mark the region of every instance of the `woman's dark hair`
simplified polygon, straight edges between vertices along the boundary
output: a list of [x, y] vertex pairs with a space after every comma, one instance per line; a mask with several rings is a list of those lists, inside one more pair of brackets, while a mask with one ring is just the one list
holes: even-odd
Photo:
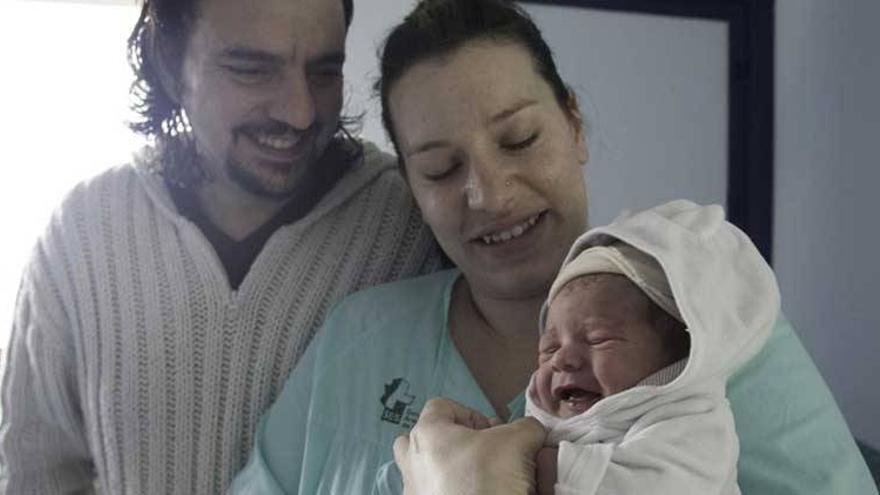
[[[186, 127], [180, 103], [171, 95], [163, 83], [175, 83], [179, 78], [186, 46], [198, 15], [198, 0], [144, 0], [140, 16], [128, 40], [128, 61], [135, 74], [135, 80], [130, 91], [133, 99], [132, 108], [141, 117], [129, 126], [134, 130], [161, 143], [184, 131]], [[343, 0], [346, 29], [350, 25], [353, 14], [353, 0]]]
[[423, 0], [387, 37], [380, 56], [380, 77], [374, 88], [381, 100], [383, 125], [395, 148], [402, 169], [402, 157], [394, 132], [389, 103], [389, 94], [392, 87], [412, 66], [432, 58], [445, 56], [471, 41], [484, 39], [517, 43], [527, 50], [533, 61], [538, 74], [544, 78], [551, 87], [560, 106], [570, 117], [577, 118], [572, 112], [572, 93], [559, 76], [551, 50], [543, 38], [540, 31], [526, 12], [512, 1], [500, 0]]

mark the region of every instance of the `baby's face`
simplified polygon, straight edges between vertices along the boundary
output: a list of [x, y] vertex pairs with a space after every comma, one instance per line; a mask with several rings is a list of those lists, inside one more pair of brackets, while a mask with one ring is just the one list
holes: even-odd
[[601, 399], [632, 387], [644, 379], [675, 361], [673, 353], [667, 349], [660, 332], [652, 327], [650, 307], [653, 303], [630, 281], [622, 275], [596, 274], [576, 279], [566, 285], [552, 301], [549, 308], [546, 329], [539, 343], [539, 367], [536, 373], [536, 385], [532, 397], [547, 411], [564, 419], [583, 413]]

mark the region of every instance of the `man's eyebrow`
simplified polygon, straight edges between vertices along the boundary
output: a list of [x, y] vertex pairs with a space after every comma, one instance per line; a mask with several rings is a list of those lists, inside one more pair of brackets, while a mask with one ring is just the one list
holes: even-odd
[[[280, 64], [284, 62], [285, 58], [280, 55], [244, 46], [233, 46], [221, 51], [223, 57], [249, 61]], [[315, 66], [338, 65], [342, 65], [345, 60], [345, 53], [337, 51], [320, 55], [307, 62], [307, 66], [311, 67]]]
[[343, 65], [345, 61], [345, 56], [344, 52], [333, 52], [331, 53], [323, 54], [307, 62], [307, 67], [338, 65]]
[[256, 62], [273, 63], [282, 63], [284, 57], [264, 51], [243, 46], [233, 46], [223, 50], [220, 54], [224, 57]]
[[488, 121], [489, 124], [496, 124], [504, 120], [509, 118], [518, 112], [528, 107], [538, 104], [537, 100], [529, 99], [524, 99], [518, 101], [511, 106], [491, 116]]

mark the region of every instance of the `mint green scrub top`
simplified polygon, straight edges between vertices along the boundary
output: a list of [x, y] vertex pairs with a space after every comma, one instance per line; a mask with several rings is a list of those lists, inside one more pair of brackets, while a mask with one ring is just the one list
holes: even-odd
[[[496, 414], [449, 337], [447, 318], [452, 288], [460, 273], [456, 270], [449, 270], [369, 289], [348, 297], [332, 312], [288, 380], [279, 398], [260, 420], [250, 461], [233, 483], [231, 493], [290, 494], [366, 494], [400, 490], [397, 468], [389, 469], [394, 438], [409, 431], [429, 397], [448, 397], [492, 417]], [[869, 472], [826, 385], [787, 322], [780, 319], [763, 351], [729, 380], [728, 388], [741, 448], [738, 470], [739, 487], [744, 495], [877, 494]], [[524, 401], [522, 395], [509, 405], [515, 419], [523, 414]]]

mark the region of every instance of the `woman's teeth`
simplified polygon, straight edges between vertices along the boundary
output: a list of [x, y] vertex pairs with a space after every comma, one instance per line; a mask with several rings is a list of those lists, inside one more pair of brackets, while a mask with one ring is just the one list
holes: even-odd
[[482, 236], [482, 240], [486, 245], [490, 245], [503, 242], [506, 242], [519, 237], [532, 228], [537, 222], [540, 215], [536, 215], [526, 220], [521, 223], [516, 225], [511, 228], [491, 234]]
[[288, 136], [278, 136], [264, 135], [260, 134], [255, 136], [255, 140], [261, 145], [283, 151], [292, 149], [297, 144], [298, 140], [297, 138]]

